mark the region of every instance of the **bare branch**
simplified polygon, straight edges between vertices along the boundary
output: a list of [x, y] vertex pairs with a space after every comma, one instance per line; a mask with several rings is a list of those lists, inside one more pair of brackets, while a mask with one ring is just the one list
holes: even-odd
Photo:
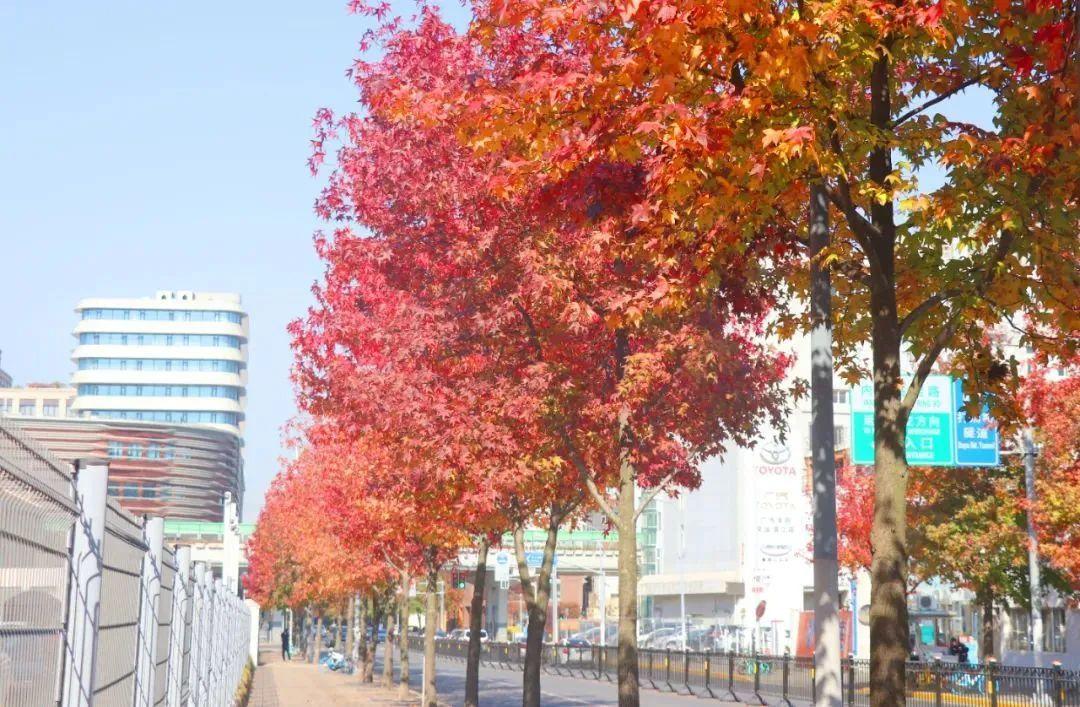
[[896, 127], [912, 117], [933, 106], [950, 98], [972, 86], [980, 82], [988, 75], [989, 71], [984, 71], [966, 80], [949, 90], [939, 94], [933, 98], [918, 106], [909, 110], [897, 118], [892, 123], [892, 127]]
[[678, 471], [678, 469], [668, 474], [665, 478], [661, 480], [659, 484], [650, 490], [644, 498], [634, 514], [634, 518], [635, 524], [640, 515], [661, 491], [665, 489], [668, 483], [674, 478]]

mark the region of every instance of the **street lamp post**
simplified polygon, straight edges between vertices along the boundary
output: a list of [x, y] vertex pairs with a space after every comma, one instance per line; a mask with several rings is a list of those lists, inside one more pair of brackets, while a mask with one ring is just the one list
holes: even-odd
[[1038, 557], [1038, 540], [1033, 515], [1033, 510], [1036, 498], [1035, 483], [1035, 468], [1036, 452], [1032, 429], [1028, 427], [1023, 430], [1021, 439], [1024, 458], [1026, 499], [1028, 504], [1027, 521], [1030, 599], [1031, 607], [1030, 619], [1031, 629], [1032, 650], [1036, 667], [1041, 665], [1041, 655], [1043, 648], [1043, 629], [1041, 613], [1041, 581]]
[[831, 280], [822, 252], [829, 244], [828, 202], [824, 184], [818, 180], [811, 187], [809, 211], [809, 239], [811, 263], [811, 345], [812, 363], [811, 386], [811, 433], [813, 500], [813, 560], [814, 574], [815, 702], [818, 707], [840, 707], [842, 702], [840, 653], [835, 450], [833, 395]]
[[598, 553], [600, 557], [600, 580], [598, 590], [599, 598], [598, 602], [600, 615], [600, 644], [602, 648], [606, 646], [606, 580], [604, 563], [605, 557], [602, 541], [598, 539], [597, 543]]

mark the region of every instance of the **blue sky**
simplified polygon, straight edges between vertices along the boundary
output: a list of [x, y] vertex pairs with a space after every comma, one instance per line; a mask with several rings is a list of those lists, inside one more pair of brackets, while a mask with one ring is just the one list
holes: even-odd
[[[310, 244], [317, 224], [311, 206], [321, 184], [306, 169], [312, 116], [321, 105], [345, 112], [355, 105], [355, 93], [343, 73], [354, 57], [366, 20], [346, 13], [345, 0], [216, 1], [106, 0], [95, 3], [1, 0], [0, 5], [0, 66], [4, 66], [4, 108], [0, 113], [0, 343], [4, 367], [19, 383], [68, 380], [75, 302], [86, 296], [147, 296], [159, 289], [239, 291], [251, 316], [245, 518], [253, 521], [277, 464], [281, 426], [295, 413], [288, 373], [291, 359], [285, 325], [304, 311], [321, 270]], [[941, 107], [951, 114], [986, 120], [991, 112], [984, 96], [964, 96]], [[458, 2], [448, 0], [450, 18], [463, 25], [464, 13]]]
[[343, 73], [354, 57], [366, 20], [346, 13], [345, 0], [219, 1], [106, 0], [93, 3], [2, 0], [0, 7], [0, 66], [4, 66], [4, 107], [0, 114], [0, 345], [4, 367], [19, 383], [69, 380], [75, 303], [85, 296], [147, 296], [160, 289], [239, 291], [251, 316], [250, 374], [247, 425], [245, 520], [254, 520], [277, 463], [281, 425], [295, 412], [288, 374], [291, 359], [285, 325], [304, 311], [321, 270], [311, 246], [311, 234], [318, 225], [311, 208], [320, 184], [306, 170], [312, 116], [320, 105], [343, 111], [355, 105], [355, 93]]

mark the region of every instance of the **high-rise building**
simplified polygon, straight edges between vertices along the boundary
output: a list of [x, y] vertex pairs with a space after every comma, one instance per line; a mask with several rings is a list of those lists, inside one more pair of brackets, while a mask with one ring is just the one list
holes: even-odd
[[248, 321], [238, 294], [183, 291], [161, 291], [152, 298], [122, 299], [91, 298], [80, 301], [76, 309], [79, 319], [74, 330], [76, 344], [72, 357], [76, 367], [72, 381], [78, 393], [71, 410], [75, 416], [101, 419], [205, 425], [243, 437], [246, 396]]
[[[0, 368], [0, 388], [8, 388], [12, 386], [12, 377]], [[1, 351], [0, 355], [2, 355]]]

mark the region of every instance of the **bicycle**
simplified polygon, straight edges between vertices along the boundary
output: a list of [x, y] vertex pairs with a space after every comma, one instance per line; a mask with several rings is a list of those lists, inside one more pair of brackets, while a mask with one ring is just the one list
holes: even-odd
[[767, 661], [761, 660], [748, 659], [743, 661], [740, 665], [741, 672], [747, 675], [755, 675], [753, 674], [767, 675], [771, 670], [771, 663]]
[[344, 674], [350, 674], [354, 671], [353, 661], [342, 653], [331, 650], [325, 657], [320, 660], [320, 666], [334, 672], [340, 672]]
[[986, 689], [985, 684], [985, 676], [979, 673], [974, 673], [958, 671], [948, 676], [948, 684], [950, 692], [954, 694], [976, 694], [980, 695], [985, 694]]

